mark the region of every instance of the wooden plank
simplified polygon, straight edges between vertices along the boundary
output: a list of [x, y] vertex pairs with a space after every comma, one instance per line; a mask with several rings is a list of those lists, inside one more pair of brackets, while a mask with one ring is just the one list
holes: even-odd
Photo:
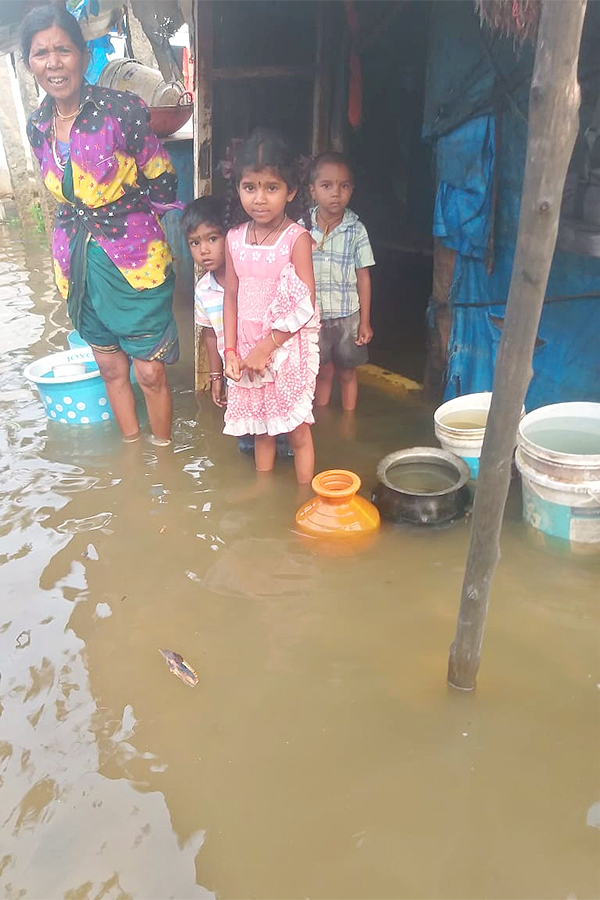
[[[20, 131], [16, 124], [18, 122], [17, 111], [13, 95], [11, 79], [9, 68], [10, 64], [9, 57], [0, 55], [0, 135], [3, 144], [14, 200], [22, 227], [30, 232], [34, 230], [36, 223], [34, 211], [35, 201], [32, 182], [29, 177], [27, 170], [27, 160], [25, 147], [22, 141]], [[36, 159], [34, 165], [39, 166]]]
[[327, 142], [327, 137], [323, 115], [326, 86], [326, 81], [324, 61], [324, 24], [325, 6], [323, 2], [315, 4], [315, 24], [316, 36], [313, 93], [311, 149], [313, 157], [326, 148]]
[[447, 362], [447, 356], [452, 320], [452, 310], [449, 304], [449, 300], [456, 260], [456, 250], [445, 247], [437, 238], [434, 243], [432, 293], [431, 300], [432, 322], [427, 333], [427, 353], [424, 378], [425, 393], [429, 399], [440, 401], [443, 392]]
[[212, 77], [213, 35], [213, 7], [212, 0], [197, 0], [196, 8], [194, 49], [195, 59], [194, 126], [194, 170], [195, 174], [194, 189], [196, 197], [212, 193], [212, 108], [213, 100]]
[[[198, 197], [212, 194], [212, 117], [213, 95], [212, 79], [213, 43], [213, 0], [196, 0], [194, 11], [194, 41], [193, 45], [195, 62], [194, 121], [194, 196]], [[195, 391], [207, 391], [210, 386], [208, 375], [209, 367], [205, 349], [201, 339], [202, 329], [195, 329]], [[198, 279], [200, 272], [196, 271], [194, 276]]]
[[499, 539], [511, 474], [511, 464], [521, 410], [531, 376], [533, 352], [556, 240], [564, 183], [578, 128], [579, 89], [577, 67], [586, 0], [563, 2], [543, 0], [529, 101], [529, 118], [525, 172], [521, 200], [518, 233], [505, 319], [495, 372], [492, 401], [486, 428], [472, 518], [471, 536], [455, 638], [450, 650], [448, 669], [448, 684], [462, 690], [472, 690], [475, 686], [493, 576], [500, 553]]
[[[26, 118], [37, 109], [39, 102], [35, 80], [33, 75], [18, 54], [16, 58], [16, 76], [23, 107]], [[33, 172], [37, 186], [39, 203], [41, 208], [48, 245], [51, 247], [56, 209], [57, 204], [44, 184], [37, 159], [33, 159]]]

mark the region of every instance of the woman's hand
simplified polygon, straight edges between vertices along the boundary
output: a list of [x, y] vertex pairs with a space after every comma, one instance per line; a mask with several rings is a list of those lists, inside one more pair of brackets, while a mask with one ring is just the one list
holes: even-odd
[[225, 366], [224, 371], [226, 377], [231, 379], [236, 382], [240, 382], [241, 375], [240, 360], [234, 350], [227, 350], [225, 353]]
[[213, 403], [220, 408], [226, 407], [226, 402], [224, 388], [224, 380], [222, 376], [218, 377], [212, 375], [211, 380], [211, 395]]

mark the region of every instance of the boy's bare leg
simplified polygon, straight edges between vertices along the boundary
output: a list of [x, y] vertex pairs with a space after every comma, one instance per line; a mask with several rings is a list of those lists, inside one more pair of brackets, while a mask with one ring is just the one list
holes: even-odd
[[320, 406], [327, 406], [330, 402], [335, 371], [334, 363], [321, 364], [317, 378], [315, 394], [315, 405]]
[[340, 435], [346, 440], [355, 440], [357, 431], [356, 414], [356, 410], [343, 410], [340, 420]]
[[338, 368], [336, 371], [340, 384], [341, 402], [343, 411], [352, 411], [356, 409], [358, 393], [358, 382], [356, 369]]
[[255, 435], [255, 467], [257, 472], [269, 472], [273, 470], [275, 462], [276, 450], [276, 441], [275, 437], [267, 434]]

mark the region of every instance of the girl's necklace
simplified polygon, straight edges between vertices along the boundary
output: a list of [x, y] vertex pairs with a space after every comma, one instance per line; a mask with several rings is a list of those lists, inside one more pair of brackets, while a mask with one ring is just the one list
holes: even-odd
[[257, 240], [256, 231], [256, 223], [252, 220], [252, 224], [253, 232], [252, 230], [253, 238], [250, 243], [255, 246], [260, 246], [264, 245], [267, 239], [272, 235], [276, 236], [282, 228], [287, 219], [287, 214], [284, 214], [283, 218], [279, 224], [276, 228], [272, 229], [259, 241]]

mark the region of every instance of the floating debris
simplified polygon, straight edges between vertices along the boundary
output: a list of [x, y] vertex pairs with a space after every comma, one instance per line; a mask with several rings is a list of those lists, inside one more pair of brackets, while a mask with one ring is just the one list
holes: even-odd
[[589, 808], [587, 812], [586, 821], [586, 825], [593, 828], [600, 829], [600, 802], [594, 802]]
[[88, 544], [87, 549], [81, 553], [82, 558], [84, 558], [96, 561], [100, 558], [97, 551], [93, 544]]
[[112, 616], [112, 610], [109, 604], [105, 602], [100, 602], [96, 604], [95, 613], [95, 617], [102, 619]]
[[199, 679], [197, 673], [181, 655], [173, 651], [159, 648], [159, 651], [166, 661], [170, 672], [175, 675], [188, 685], [193, 687], [198, 683]]
[[202, 578], [199, 576], [194, 572], [190, 570], [185, 570], [185, 574], [192, 582], [197, 583], [202, 583]]
[[16, 647], [23, 648], [29, 646], [31, 642], [30, 631], [26, 630], [21, 632], [16, 639]]

